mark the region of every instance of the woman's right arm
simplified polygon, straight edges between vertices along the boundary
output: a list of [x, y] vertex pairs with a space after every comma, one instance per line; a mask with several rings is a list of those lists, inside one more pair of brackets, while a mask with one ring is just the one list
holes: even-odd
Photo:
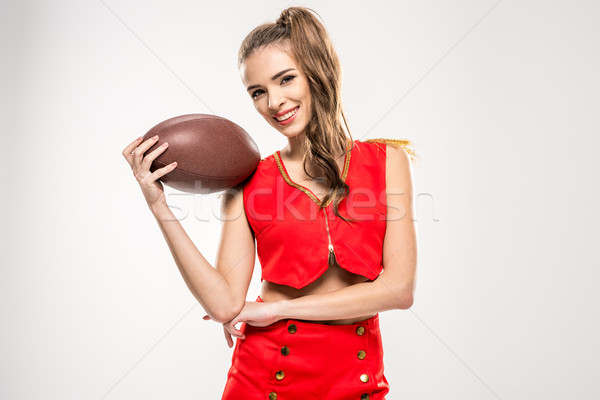
[[131, 166], [134, 174], [143, 192], [149, 207], [156, 219], [181, 274], [189, 289], [213, 320], [221, 323], [230, 321], [241, 311], [244, 305], [254, 266], [255, 254], [254, 237], [244, 211], [241, 186], [225, 192], [221, 207], [221, 215], [223, 222], [215, 268], [210, 264], [198, 250], [166, 203], [162, 184], [158, 179], [175, 168], [172, 164], [150, 173], [149, 168], [152, 162], [166, 147], [157, 149], [143, 157], [144, 152], [154, 144], [157, 139], [149, 139], [140, 145], [137, 139], [123, 150], [123, 154]]

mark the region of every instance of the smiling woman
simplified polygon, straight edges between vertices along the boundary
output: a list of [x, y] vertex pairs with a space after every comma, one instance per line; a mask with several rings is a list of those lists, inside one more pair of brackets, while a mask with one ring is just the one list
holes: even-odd
[[[245, 221], [256, 241], [261, 268], [262, 291], [255, 302], [247, 302], [233, 319], [223, 323], [226, 338], [232, 346], [232, 335], [237, 338], [223, 399], [302, 399], [306, 398], [349, 399], [384, 399], [390, 388], [383, 369], [383, 352], [378, 313], [385, 310], [410, 308], [412, 301], [416, 268], [416, 243], [412, 205], [411, 156], [410, 141], [393, 139], [352, 140], [341, 105], [341, 72], [338, 59], [325, 29], [309, 8], [292, 7], [283, 11], [276, 23], [260, 25], [247, 35], [240, 48], [238, 63], [242, 82], [257, 112], [277, 131], [287, 138], [287, 146], [262, 160], [254, 174], [242, 187], [242, 201], [225, 207], [231, 212], [243, 206]], [[247, 287], [245, 277], [232, 275], [227, 278], [234, 287]], [[221, 243], [229, 243], [231, 237], [224, 233]], [[227, 261], [216, 267], [228, 269]]]
[[[208, 314], [203, 318], [222, 323], [228, 346], [235, 346], [222, 400], [369, 399], [384, 399], [390, 388], [383, 369], [383, 344], [379, 327], [379, 312], [411, 308], [415, 287], [417, 249], [412, 186], [411, 160], [415, 155], [408, 140], [388, 139], [353, 140], [342, 109], [340, 64], [326, 31], [313, 10], [293, 6], [283, 11], [275, 23], [260, 25], [249, 33], [239, 48], [238, 65], [242, 82], [254, 107], [270, 126], [287, 139], [287, 145], [261, 160], [253, 174], [223, 197], [221, 235], [214, 267], [200, 253], [166, 203], [162, 187], [157, 179], [173, 170], [166, 166], [150, 174], [149, 166], [162, 150], [158, 149], [144, 155], [153, 140], [133, 141], [123, 151], [166, 240], [176, 263], [188, 287]], [[246, 300], [257, 254], [260, 262], [262, 289], [255, 302]]]

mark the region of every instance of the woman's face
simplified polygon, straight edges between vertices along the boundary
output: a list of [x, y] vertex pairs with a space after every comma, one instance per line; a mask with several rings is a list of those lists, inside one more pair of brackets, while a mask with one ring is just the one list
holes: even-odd
[[311, 106], [311, 97], [309, 85], [306, 77], [293, 57], [286, 52], [275, 46], [267, 46], [252, 53], [240, 67], [241, 78], [256, 109], [266, 121], [286, 137], [293, 137], [303, 134], [312, 115]]

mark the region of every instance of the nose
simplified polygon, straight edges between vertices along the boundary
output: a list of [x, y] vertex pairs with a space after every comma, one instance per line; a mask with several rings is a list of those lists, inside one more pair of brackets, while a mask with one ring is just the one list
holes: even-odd
[[284, 97], [281, 93], [277, 91], [271, 90], [268, 95], [268, 106], [270, 109], [277, 110], [281, 107], [281, 105], [285, 103], [285, 101]]

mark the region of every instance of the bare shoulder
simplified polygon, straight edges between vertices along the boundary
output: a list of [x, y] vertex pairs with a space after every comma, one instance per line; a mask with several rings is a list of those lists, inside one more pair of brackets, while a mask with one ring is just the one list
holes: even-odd
[[403, 146], [399, 145], [393, 145], [388, 143], [386, 146], [386, 155], [387, 159], [386, 161], [387, 165], [385, 166], [390, 166], [394, 170], [400, 170], [411, 171], [411, 157]]
[[405, 146], [387, 144], [386, 149], [386, 187], [397, 189], [405, 193], [412, 192], [412, 160], [410, 155], [404, 147]]
[[248, 223], [245, 211], [243, 196], [243, 184], [241, 183], [234, 187], [226, 190], [219, 195], [220, 200], [220, 212], [224, 222], [228, 221], [237, 220], [240, 225], [245, 225]]
[[241, 208], [243, 208], [243, 187], [240, 185], [235, 186], [235, 187], [225, 190], [218, 196], [220, 200], [221, 212], [223, 214], [228, 214]]
[[411, 163], [416, 161], [418, 157], [416, 153], [412, 148], [413, 142], [407, 139], [376, 138], [364, 140], [365, 143], [373, 143], [379, 146], [385, 146], [386, 151], [393, 160], [403, 164], [410, 169]]
[[408, 219], [402, 217], [411, 215], [414, 219], [412, 163], [410, 155], [403, 146], [396, 146], [388, 144], [386, 148], [386, 191], [388, 206], [388, 214], [391, 219], [401, 219], [408, 223]]

